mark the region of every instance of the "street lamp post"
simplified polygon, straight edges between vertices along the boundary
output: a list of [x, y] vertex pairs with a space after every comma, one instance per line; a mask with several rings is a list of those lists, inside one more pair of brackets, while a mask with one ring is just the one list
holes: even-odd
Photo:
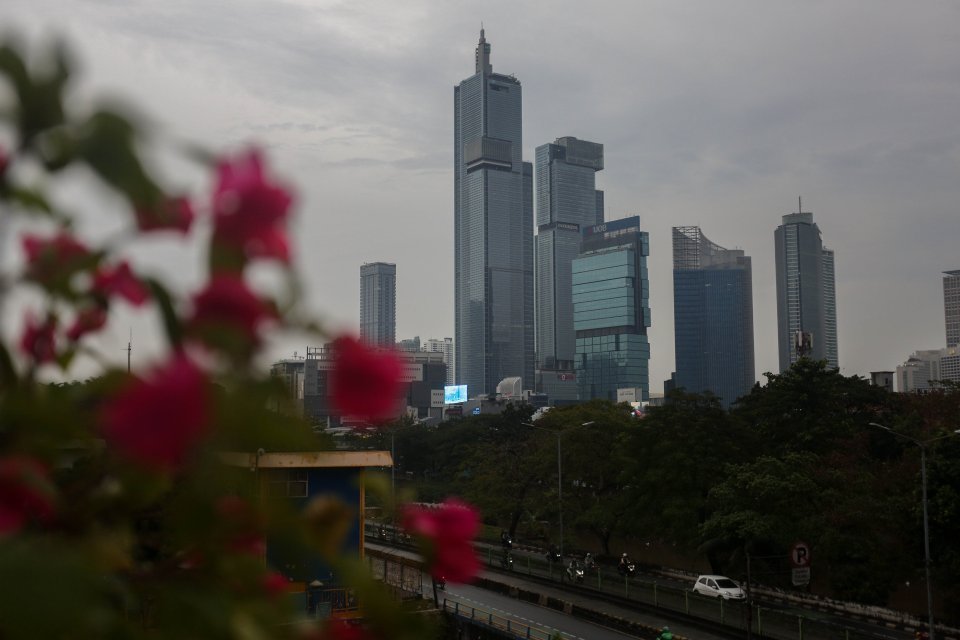
[[[559, 532], [560, 537], [559, 550], [562, 564], [563, 554], [564, 533], [563, 522], [562, 482], [562, 449], [561, 440], [562, 430], [555, 431], [544, 427], [540, 427], [530, 423], [520, 423], [524, 426], [556, 434], [557, 440], [557, 456], [558, 478], [558, 510]], [[582, 424], [579, 426], [588, 426], [594, 424], [593, 420]]]
[[925, 563], [925, 573], [927, 597], [929, 640], [935, 640], [935, 633], [932, 603], [932, 586], [930, 572], [931, 561], [930, 556], [927, 488], [926, 471], [926, 457], [927, 447], [930, 443], [960, 434], [960, 428], [946, 435], [922, 441], [918, 440], [894, 430], [882, 424], [871, 422], [870, 426], [876, 427], [909, 441], [918, 446], [921, 451], [921, 472], [923, 519]]

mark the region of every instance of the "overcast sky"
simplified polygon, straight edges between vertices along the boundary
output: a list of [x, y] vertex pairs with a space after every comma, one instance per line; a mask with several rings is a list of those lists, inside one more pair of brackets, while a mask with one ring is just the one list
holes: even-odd
[[[941, 271], [960, 268], [960, 3], [952, 1], [627, 1], [615, 2], [487, 0], [276, 1], [5, 0], [0, 5], [0, 30], [19, 32], [33, 45], [55, 34], [68, 40], [83, 66], [78, 96], [117, 95], [136, 105], [164, 130], [224, 151], [256, 141], [298, 193], [294, 232], [296, 264], [308, 287], [309, 306], [335, 325], [357, 329], [359, 318], [359, 266], [371, 260], [397, 263], [397, 337], [453, 336], [453, 86], [474, 71], [474, 50], [482, 20], [496, 72], [516, 74], [524, 89], [524, 158], [532, 161], [535, 147], [567, 134], [605, 144], [605, 170], [598, 174], [610, 220], [637, 214], [650, 235], [651, 391], [659, 393], [674, 364], [671, 226], [698, 225], [714, 243], [752, 255], [757, 376], [778, 368], [773, 233], [783, 215], [796, 210], [799, 194], [836, 255], [839, 362], [846, 375], [893, 369], [915, 350], [945, 346]], [[139, 267], [170, 272], [188, 288], [199, 282], [196, 252], [163, 241], [135, 253]], [[136, 364], [157, 356], [150, 323], [140, 313], [115, 316], [101, 348], [119, 359], [133, 326]], [[205, 182], [178, 164], [160, 161], [169, 184], [201, 192]], [[302, 352], [305, 344], [292, 339], [273, 346], [276, 357]], [[118, 205], [105, 196], [91, 208], [107, 210]], [[104, 225], [93, 219], [86, 230], [96, 234]]]

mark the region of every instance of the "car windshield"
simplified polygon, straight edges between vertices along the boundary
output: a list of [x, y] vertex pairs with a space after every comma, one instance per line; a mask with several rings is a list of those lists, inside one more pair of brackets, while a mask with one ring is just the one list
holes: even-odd
[[718, 587], [724, 589], [734, 589], [739, 587], [735, 582], [730, 579], [726, 578], [721, 578], [716, 580]]

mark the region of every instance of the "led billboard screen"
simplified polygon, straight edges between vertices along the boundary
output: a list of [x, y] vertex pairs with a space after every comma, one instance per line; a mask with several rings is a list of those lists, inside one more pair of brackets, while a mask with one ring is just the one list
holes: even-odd
[[444, 404], [454, 404], [463, 403], [468, 400], [467, 391], [467, 385], [449, 385], [444, 387]]

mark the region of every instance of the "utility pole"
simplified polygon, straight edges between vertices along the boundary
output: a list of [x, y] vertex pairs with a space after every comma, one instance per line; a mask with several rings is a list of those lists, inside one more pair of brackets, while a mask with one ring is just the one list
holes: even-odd
[[746, 623], [747, 635], [747, 640], [752, 640], [752, 620], [753, 606], [751, 586], [751, 560], [749, 551], [746, 548], [746, 543], [744, 546], [746, 557], [746, 587], [747, 615]]

